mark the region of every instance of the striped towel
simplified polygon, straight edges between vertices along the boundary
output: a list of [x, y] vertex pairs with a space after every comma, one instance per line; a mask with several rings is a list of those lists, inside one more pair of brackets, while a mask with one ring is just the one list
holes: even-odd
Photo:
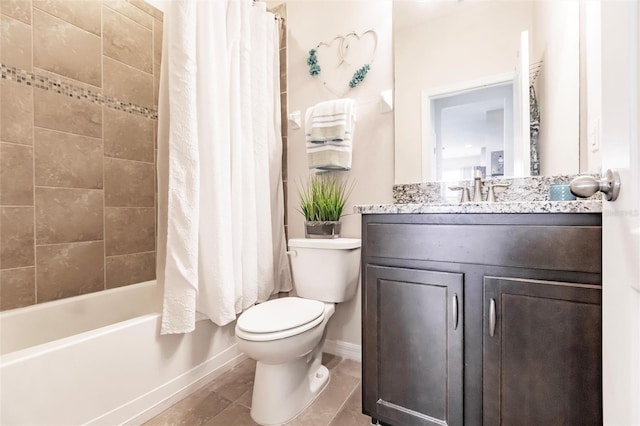
[[339, 100], [323, 102], [307, 109], [305, 119], [307, 157], [310, 169], [327, 170], [350, 170], [352, 159], [352, 141], [355, 124], [355, 101], [351, 99], [339, 99]]
[[351, 140], [353, 133], [355, 122], [355, 101], [352, 99], [338, 99], [338, 100], [322, 102], [312, 107], [307, 109], [305, 118], [306, 140], [311, 143], [323, 143], [331, 141], [338, 141]]

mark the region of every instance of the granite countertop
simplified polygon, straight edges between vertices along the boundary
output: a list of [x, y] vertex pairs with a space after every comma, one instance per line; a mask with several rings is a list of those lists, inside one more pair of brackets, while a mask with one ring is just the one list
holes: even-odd
[[408, 214], [417, 213], [421, 214], [438, 213], [550, 213], [602, 213], [602, 201], [598, 199], [586, 199], [588, 200], [564, 201], [514, 201], [489, 203], [485, 202], [477, 203], [427, 203], [405, 204], [380, 204], [358, 205], [354, 206], [354, 212], [362, 214]]

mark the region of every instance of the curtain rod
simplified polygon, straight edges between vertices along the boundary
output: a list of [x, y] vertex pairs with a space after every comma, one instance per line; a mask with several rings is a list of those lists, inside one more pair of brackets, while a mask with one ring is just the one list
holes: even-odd
[[[274, 20], [279, 20], [284, 21], [284, 18], [279, 15], [280, 14], [273, 12], [269, 12], [274, 14]], [[252, 0], [252, 6], [255, 5], [256, 1], [259, 1], [257, 0]]]

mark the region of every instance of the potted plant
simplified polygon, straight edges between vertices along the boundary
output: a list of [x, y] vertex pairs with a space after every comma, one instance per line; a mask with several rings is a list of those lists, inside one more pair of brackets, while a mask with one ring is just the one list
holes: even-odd
[[305, 238], [339, 238], [341, 229], [341, 218], [343, 210], [353, 188], [354, 184], [330, 175], [315, 175], [308, 180], [305, 185], [298, 185], [299, 210], [305, 218]]

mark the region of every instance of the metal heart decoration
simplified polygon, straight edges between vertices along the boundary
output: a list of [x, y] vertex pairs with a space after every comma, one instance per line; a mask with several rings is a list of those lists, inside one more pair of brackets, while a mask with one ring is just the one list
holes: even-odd
[[322, 42], [309, 52], [307, 63], [311, 75], [317, 77], [329, 91], [339, 97], [343, 97], [351, 89], [357, 86], [365, 77], [374, 58], [378, 42], [377, 33], [372, 29], [359, 34], [355, 32], [337, 36], [329, 42]]

